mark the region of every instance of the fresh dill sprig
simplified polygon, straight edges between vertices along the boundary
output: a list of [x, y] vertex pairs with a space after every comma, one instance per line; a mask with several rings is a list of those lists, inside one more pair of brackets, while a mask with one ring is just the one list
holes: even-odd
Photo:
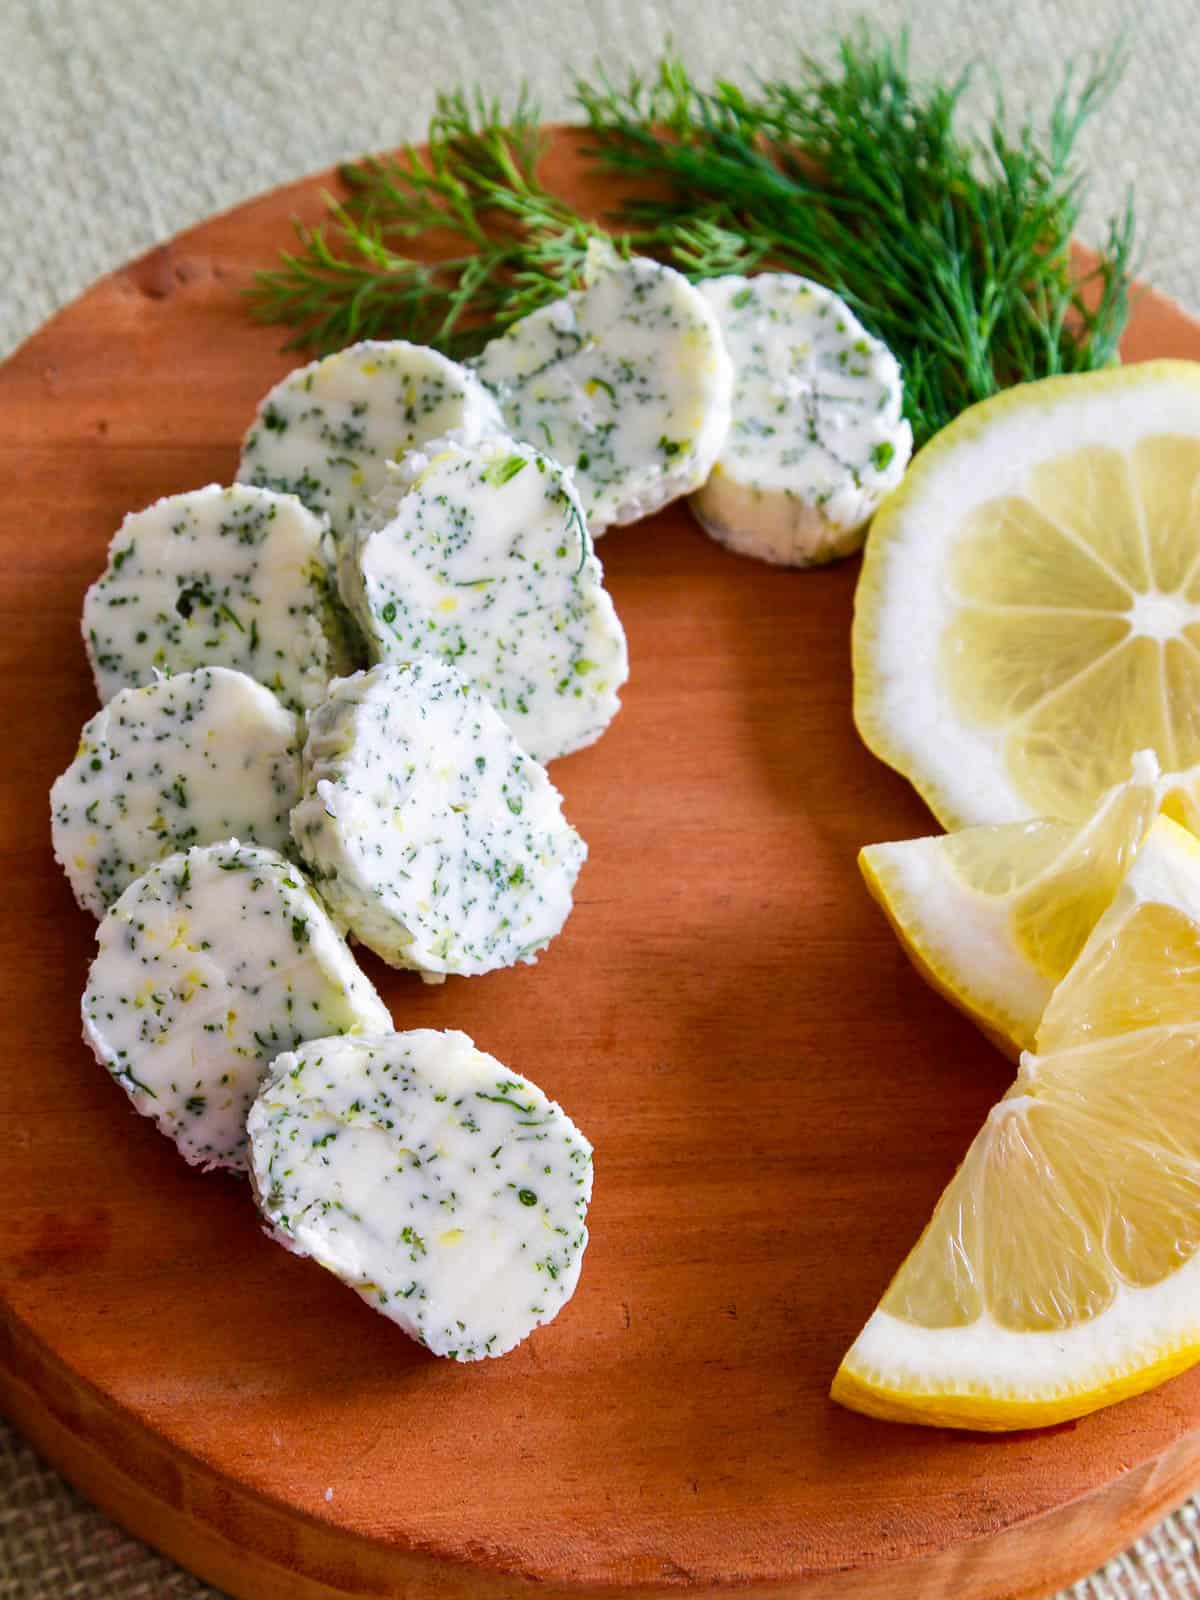
[[[510, 116], [492, 101], [457, 93], [438, 96], [425, 158], [415, 150], [345, 165], [338, 170], [346, 198], [329, 201], [330, 216], [313, 229], [297, 224], [299, 249], [283, 253], [279, 267], [258, 273], [249, 294], [251, 314], [259, 321], [284, 324], [296, 329], [287, 346], [324, 354], [365, 338], [406, 338], [435, 345], [455, 357], [469, 355], [502, 328], [579, 284], [590, 242], [607, 235], [542, 186], [535, 173], [543, 141], [538, 111], [523, 93]], [[420, 256], [408, 253], [418, 240], [424, 244]]]
[[1083, 180], [1074, 155], [1080, 130], [1110, 91], [1120, 70], [1116, 54], [1096, 63], [1077, 89], [1070, 71], [1052, 105], [1044, 135], [1028, 120], [1010, 132], [999, 98], [986, 136], [962, 135], [956, 123], [969, 72], [950, 83], [918, 88], [909, 74], [904, 37], [897, 46], [875, 42], [864, 29], [843, 38], [833, 69], [806, 56], [793, 78], [762, 81], [750, 95], [729, 81], [701, 88], [674, 57], [666, 57], [649, 79], [634, 75], [621, 87], [604, 77], [575, 86], [600, 164], [633, 183], [621, 214], [631, 226], [654, 221], [657, 255], [678, 258], [698, 228], [731, 238], [749, 265], [766, 263], [810, 276], [832, 288], [897, 355], [904, 369], [907, 409], [918, 445], [967, 406], [1015, 382], [1111, 364], [1128, 317], [1133, 225], [1131, 206], [1110, 224], [1106, 247], [1086, 283], [1073, 273], [1070, 246], [1081, 208]]
[[[758, 82], [750, 91], [724, 80], [704, 88], [669, 54], [650, 75], [616, 84], [603, 73], [575, 85], [598, 167], [630, 180], [614, 248], [656, 256], [696, 279], [771, 266], [799, 272], [830, 286], [896, 354], [904, 370], [907, 411], [919, 444], [967, 406], [1013, 383], [1110, 364], [1128, 318], [1133, 232], [1132, 207], [1113, 220], [1094, 271], [1080, 283], [1070, 253], [1085, 188], [1075, 153], [1080, 130], [1108, 95], [1120, 70], [1116, 54], [1099, 61], [1079, 80], [1069, 71], [1041, 132], [1030, 119], [1011, 130], [999, 96], [986, 134], [964, 134], [957, 125], [970, 71], [950, 82], [918, 86], [909, 73], [904, 36], [893, 46], [860, 30], [843, 38], [833, 67], [803, 56], [792, 76]], [[298, 227], [299, 247], [256, 278], [250, 297], [253, 316], [294, 329], [289, 345], [326, 353], [363, 338], [410, 338], [465, 357], [512, 323], [582, 283], [589, 249], [604, 232], [539, 182], [542, 132], [536, 107], [522, 94], [510, 114], [494, 101], [458, 93], [439, 96], [426, 148], [346, 165], [338, 172], [345, 194], [317, 228]]]
[[[673, 218], [664, 229], [651, 219], [644, 228], [615, 237], [546, 189], [536, 175], [545, 138], [538, 112], [523, 92], [509, 116], [495, 102], [459, 93], [438, 96], [424, 159], [417, 149], [345, 164], [337, 171], [346, 198], [327, 197], [329, 216], [314, 229], [296, 225], [300, 249], [282, 253], [279, 267], [257, 273], [248, 297], [255, 320], [286, 325], [296, 330], [285, 346], [326, 354], [366, 338], [407, 338], [464, 358], [526, 314], [581, 285], [590, 246], [599, 238], [625, 256], [635, 251], [661, 257], [695, 278], [749, 270], [759, 259], [743, 238], [702, 218]], [[424, 241], [421, 256], [408, 253], [409, 244]]]

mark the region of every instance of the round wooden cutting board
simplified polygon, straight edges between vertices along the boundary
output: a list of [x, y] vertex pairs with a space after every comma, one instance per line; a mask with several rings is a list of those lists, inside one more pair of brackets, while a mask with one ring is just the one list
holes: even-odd
[[[1011, 1072], [1006, 1062], [912, 973], [855, 871], [859, 845], [931, 829], [916, 795], [858, 743], [850, 716], [849, 628], [857, 563], [809, 573], [776, 571], [718, 549], [680, 507], [603, 539], [600, 552], [631, 644], [632, 676], [621, 715], [600, 744], [553, 767], [571, 818], [591, 845], [573, 918], [538, 966], [430, 988], [365, 958], [400, 1026], [458, 1027], [563, 1103], [597, 1148], [592, 1238], [578, 1295], [557, 1321], [504, 1360], [464, 1367], [432, 1358], [313, 1264], [291, 1257], [261, 1234], [244, 1183], [191, 1171], [97, 1066], [80, 1040], [79, 1003], [95, 927], [75, 905], [49, 851], [47, 790], [96, 704], [78, 630], [81, 599], [123, 514], [161, 495], [231, 478], [256, 399], [294, 362], [244, 316], [240, 291], [290, 238], [290, 218], [317, 219], [328, 175], [272, 194], [198, 228], [95, 286], [0, 368], [0, 675], [7, 774], [0, 795], [0, 962], [6, 1047], [0, 1082], [0, 1405], [84, 1492], [135, 1532], [234, 1595], [262, 1600], [398, 1595], [420, 1600], [743, 1594], [761, 1600], [981, 1600], [1039, 1595], [1095, 1566], [1200, 1480], [1200, 1369], [1100, 1415], [1050, 1431], [988, 1438], [878, 1424], [831, 1405], [830, 1378]], [[1152, 294], [1139, 302], [1127, 353], [1200, 357], [1200, 325]], [[560, 135], [551, 154], [557, 184], [593, 209], [606, 199], [581, 179], [573, 143]]]

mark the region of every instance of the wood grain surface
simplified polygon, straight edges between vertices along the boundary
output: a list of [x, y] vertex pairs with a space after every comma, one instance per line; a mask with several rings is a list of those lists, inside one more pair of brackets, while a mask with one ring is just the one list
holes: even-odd
[[[129, 1528], [245, 1600], [401, 1595], [424, 1600], [743, 1594], [763, 1600], [983, 1600], [1038, 1595], [1094, 1566], [1200, 1480], [1200, 1371], [1094, 1417], [1050, 1431], [987, 1439], [873, 1423], [830, 1404], [829, 1379], [1011, 1072], [1005, 1060], [914, 976], [858, 879], [854, 858], [861, 843], [929, 831], [930, 819], [908, 786], [869, 757], [851, 727], [849, 637], [856, 563], [812, 573], [783, 573], [723, 552], [678, 508], [605, 538], [599, 548], [629, 636], [633, 671], [622, 714], [600, 744], [553, 767], [570, 816], [592, 847], [571, 922], [537, 966], [431, 988], [364, 958], [400, 1026], [458, 1027], [563, 1103], [597, 1147], [592, 1237], [578, 1294], [558, 1320], [504, 1360], [465, 1367], [433, 1359], [326, 1274], [263, 1237], [243, 1183], [189, 1170], [80, 1043], [79, 1001], [94, 936], [49, 853], [47, 790], [96, 704], [78, 631], [81, 599], [123, 514], [163, 494], [230, 478], [257, 397], [288, 368], [277, 333], [247, 324], [239, 290], [288, 238], [290, 217], [317, 218], [328, 176], [278, 191], [197, 229], [95, 286], [0, 368], [0, 676], [7, 771], [0, 795], [0, 977], [7, 1042], [0, 1082], [0, 1402], [52, 1461]], [[1128, 354], [1200, 356], [1200, 326], [1150, 295], [1138, 307]], [[552, 156], [555, 180], [592, 207], [606, 197], [580, 180], [573, 144], [560, 136]]]

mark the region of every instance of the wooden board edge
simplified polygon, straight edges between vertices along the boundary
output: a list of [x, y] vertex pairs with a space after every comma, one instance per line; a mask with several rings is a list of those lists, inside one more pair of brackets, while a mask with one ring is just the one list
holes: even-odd
[[[28, 1334], [8, 1320], [0, 1330], [0, 1411], [74, 1488], [119, 1525], [190, 1572], [241, 1600], [360, 1600], [366, 1596], [404, 1595], [407, 1600], [513, 1600], [530, 1592], [527, 1583], [427, 1555], [351, 1536], [325, 1521], [273, 1503], [269, 1498], [229, 1482], [201, 1461], [177, 1449], [58, 1363]], [[560, 1598], [539, 1586], [547, 1600]]]
[[[1200, 1477], [1200, 1431], [1186, 1435], [1164, 1454], [1133, 1468], [1108, 1489], [981, 1540], [939, 1553], [786, 1584], [700, 1590], [670, 1581], [636, 1589], [587, 1584], [568, 1588], [473, 1568], [352, 1538], [315, 1519], [309, 1524], [245, 1490], [234, 1489], [200, 1463], [174, 1458], [161, 1440], [140, 1437], [141, 1426], [95, 1395], [76, 1392], [50, 1399], [41, 1388], [55, 1379], [39, 1352], [22, 1362], [8, 1339], [0, 1368], [0, 1409], [48, 1463], [91, 1503], [135, 1537], [237, 1600], [348, 1600], [403, 1595], [408, 1600], [582, 1600], [658, 1600], [682, 1592], [699, 1600], [893, 1600], [897, 1593], [921, 1600], [971, 1600], [977, 1596], [1043, 1600], [1099, 1568], [1189, 1497]], [[107, 1448], [86, 1438], [71, 1425], [72, 1406], [102, 1411]], [[995, 1586], [1018, 1570], [1029, 1578], [1014, 1590]], [[69, 1373], [57, 1377], [70, 1388]]]

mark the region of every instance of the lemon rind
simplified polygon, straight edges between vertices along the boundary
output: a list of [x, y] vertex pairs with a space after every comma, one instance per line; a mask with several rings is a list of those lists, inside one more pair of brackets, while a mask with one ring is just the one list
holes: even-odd
[[[950, 1383], [868, 1360], [876, 1340], [893, 1346], [900, 1330], [910, 1326], [884, 1312], [876, 1311], [838, 1370], [830, 1390], [831, 1398], [848, 1408], [881, 1420], [984, 1431], [1007, 1431], [1048, 1426], [1072, 1420], [1150, 1389], [1192, 1366], [1200, 1357], [1200, 1288], [1196, 1286], [1191, 1325], [1173, 1343], [1157, 1345], [1093, 1373], [1083, 1383], [1060, 1383], [1033, 1390], [1002, 1384], [983, 1368]], [[1033, 1354], [1032, 1340], [1058, 1341], [1061, 1333], [1010, 1334], [1021, 1342], [1021, 1365], [1027, 1369]], [[1127, 1290], [1128, 1296], [1149, 1294], [1154, 1290]], [[962, 1332], [955, 1330], [920, 1330], [921, 1334]], [[1109, 1312], [1083, 1327], [1096, 1327]]]
[[1200, 1353], [1200, 1255], [1160, 1282], [1146, 1289], [1119, 1288], [1111, 1304], [1097, 1317], [1064, 1329], [1043, 1332], [1016, 1331], [1000, 1327], [987, 1314], [965, 1327], [925, 1329], [877, 1308], [843, 1361], [831, 1391], [839, 1401], [850, 1393], [904, 1413], [905, 1420], [924, 1420], [934, 1425], [990, 1426], [1000, 1428], [1039, 1426], [1089, 1412], [1149, 1388], [1194, 1362]]

